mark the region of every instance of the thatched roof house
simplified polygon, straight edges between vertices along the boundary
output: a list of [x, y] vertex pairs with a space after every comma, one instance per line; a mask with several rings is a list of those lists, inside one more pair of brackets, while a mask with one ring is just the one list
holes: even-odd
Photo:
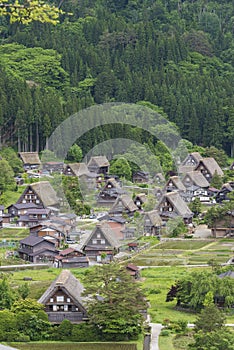
[[67, 164], [64, 170], [64, 174], [67, 175], [75, 176], [79, 177], [84, 175], [88, 175], [89, 173], [89, 171], [87, 165], [84, 163], [70, 163], [68, 164]]
[[144, 233], [152, 235], [158, 235], [159, 233], [163, 223], [158, 211], [156, 210], [151, 210], [153, 211], [145, 212], [144, 217]]
[[106, 222], [102, 222], [97, 224], [93, 231], [85, 236], [83, 242], [82, 240], [79, 246], [79, 249], [84, 251], [89, 258], [93, 258], [100, 262], [102, 253], [106, 254], [108, 260], [112, 260], [114, 253], [117, 253], [119, 248], [121, 244], [118, 240], [115, 232]]
[[183, 200], [178, 192], [171, 192], [163, 195], [163, 196], [158, 204], [156, 208], [159, 212], [160, 215], [162, 219], [166, 221], [171, 218], [174, 218], [178, 216], [182, 217], [185, 223], [190, 223], [192, 220], [193, 214], [191, 210], [189, 208], [184, 200]]
[[40, 298], [38, 302], [45, 305], [45, 310], [48, 315], [50, 322], [57, 324], [61, 323], [65, 319], [66, 319], [74, 323], [79, 323], [87, 320], [87, 313], [84, 304], [84, 298], [82, 295], [84, 288], [78, 279], [68, 270], [63, 270], [59, 276], [55, 279], [49, 287]]
[[37, 152], [19, 152], [19, 156], [21, 159], [23, 163], [24, 168], [25, 170], [30, 169], [36, 169], [40, 166], [41, 162], [39, 158], [39, 156]]
[[184, 185], [187, 189], [187, 187], [195, 186], [203, 188], [207, 188], [209, 187], [209, 183], [207, 180], [200, 171], [192, 171], [188, 173], [184, 176], [184, 177], [182, 181]]
[[106, 156], [94, 156], [93, 158], [92, 156], [88, 163], [88, 165], [87, 165], [90, 172], [106, 174], [108, 173], [110, 164]]
[[110, 215], [121, 215], [125, 213], [126, 214], [130, 215], [134, 214], [134, 212], [138, 210], [138, 208], [135, 204], [130, 195], [125, 194], [120, 196], [116, 199], [116, 200], [109, 212]]
[[223, 176], [224, 174], [222, 170], [214, 158], [210, 157], [206, 158], [204, 158], [201, 160], [199, 162], [195, 169], [195, 170], [199, 171], [204, 175], [207, 180], [207, 181], [211, 182], [212, 178], [216, 172], [219, 176]]
[[34, 203], [41, 206], [45, 207], [52, 206], [59, 206], [59, 200], [55, 191], [49, 181], [42, 181], [40, 182], [34, 183], [27, 186], [23, 193], [18, 200], [16, 204], [25, 203]]

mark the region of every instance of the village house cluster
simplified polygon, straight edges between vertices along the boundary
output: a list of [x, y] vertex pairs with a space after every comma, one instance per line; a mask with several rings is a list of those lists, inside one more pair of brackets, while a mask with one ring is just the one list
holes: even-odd
[[[216, 174], [223, 177], [223, 171], [213, 158], [202, 158], [198, 152], [190, 153], [179, 166], [177, 175], [170, 176], [166, 181], [162, 173], [155, 174], [154, 178], [150, 179], [149, 174], [143, 171], [138, 171], [133, 174], [133, 193], [127, 188], [115, 174], [109, 174], [110, 161], [104, 156], [92, 157], [88, 163], [78, 163], [64, 164], [60, 162], [48, 162], [41, 164], [38, 154], [34, 152], [25, 152], [19, 154], [23, 162], [25, 171], [30, 175], [39, 174], [36, 170], [52, 175], [56, 172], [69, 176], [77, 177], [86, 183], [88, 188], [96, 189], [96, 205], [106, 209], [105, 213], [98, 216], [93, 230], [85, 232], [77, 231], [77, 216], [73, 213], [62, 213], [60, 207], [60, 200], [49, 181], [41, 181], [29, 184], [15, 203], [6, 208], [0, 206], [1, 225], [12, 223], [20, 227], [28, 227], [30, 232], [28, 237], [21, 240], [18, 251], [19, 257], [31, 263], [48, 262], [54, 266], [64, 268], [89, 266], [90, 262], [111, 261], [139, 249], [137, 239], [141, 235], [150, 235], [159, 236], [167, 224], [168, 220], [179, 217], [183, 219], [184, 224], [192, 226], [193, 214], [188, 205], [197, 198], [202, 202], [210, 205], [217, 202], [228, 200], [227, 194], [234, 190], [234, 182], [225, 183], [219, 190], [211, 186], [212, 177]], [[229, 220], [228, 228], [224, 218], [212, 231], [215, 237], [234, 236], [234, 212], [227, 213]], [[157, 205], [151, 210], [144, 210], [149, 194], [154, 196]], [[141, 219], [139, 229], [130, 222], [137, 214]], [[150, 184], [150, 188], [138, 187], [138, 184]]]

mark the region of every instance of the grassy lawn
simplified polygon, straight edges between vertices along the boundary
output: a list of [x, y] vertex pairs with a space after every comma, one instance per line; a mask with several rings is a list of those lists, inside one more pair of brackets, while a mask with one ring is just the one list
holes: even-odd
[[167, 336], [160, 336], [159, 339], [159, 344], [160, 350], [186, 350], [188, 349], [188, 345], [193, 342], [193, 337], [190, 332], [188, 335], [180, 335], [170, 334]]
[[126, 343], [72, 343], [60, 342], [62, 343], [57, 342], [41, 343], [32, 342], [28, 343], [12, 343], [8, 345], [17, 347], [17, 349], [24, 350], [60, 350], [58, 349], [65, 350], [78, 350], [76, 349], [83, 350], [137, 350], [136, 344]]
[[[61, 269], [55, 268], [46, 268], [48, 269], [32, 270], [33, 269], [14, 271], [10, 277], [11, 285], [13, 286], [17, 286], [25, 283], [24, 277], [29, 277], [33, 279], [28, 281], [27, 281], [30, 291], [29, 297], [35, 299], [39, 299], [39, 298], [49, 286], [54, 279], [61, 273]], [[79, 279], [82, 281], [82, 279], [87, 270], [88, 269], [71, 269], [72, 273]]]
[[159, 339], [159, 346], [160, 350], [177, 350], [179, 349], [175, 349], [173, 345], [173, 336], [174, 335], [170, 334], [167, 336], [160, 336]]
[[29, 229], [27, 228], [2, 228], [0, 231], [0, 240], [20, 240], [26, 237], [29, 233]]
[[176, 280], [180, 279], [188, 273], [192, 271], [192, 268], [176, 267], [164, 267], [160, 268], [155, 268], [145, 269], [141, 271], [141, 275], [143, 279], [142, 286], [145, 292], [150, 303], [150, 307], [149, 312], [150, 313], [152, 322], [158, 323], [162, 323], [166, 318], [172, 321], [185, 320], [191, 322], [191, 323], [195, 320], [196, 316], [195, 314], [191, 314], [187, 312], [183, 312], [175, 310], [176, 301], [166, 302], [166, 296], [172, 284], [174, 284]]
[[5, 208], [12, 204], [16, 203], [16, 202], [19, 198], [23, 192], [26, 187], [26, 185], [22, 185], [24, 186], [18, 186], [18, 187], [17, 191], [8, 191], [4, 192], [4, 204]]
[[[166, 319], [168, 319], [175, 322], [175, 321], [184, 320], [190, 323], [194, 322], [197, 316], [195, 313], [191, 313], [184, 311], [179, 311], [175, 309], [176, 301], [166, 302], [166, 296], [171, 286], [179, 279], [180, 279], [187, 274], [197, 270], [197, 268], [175, 267], [164, 267], [144, 269], [141, 272], [143, 282], [140, 282], [150, 304], [149, 312], [151, 317], [152, 322], [158, 323], [162, 323]], [[234, 314], [227, 316], [227, 323], [234, 323]], [[199, 268], [199, 272], [202, 269], [210, 269], [210, 267], [205, 268]]]

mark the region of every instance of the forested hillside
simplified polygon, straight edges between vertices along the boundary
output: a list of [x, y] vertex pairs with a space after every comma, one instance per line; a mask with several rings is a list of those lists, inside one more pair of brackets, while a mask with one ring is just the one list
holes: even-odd
[[[45, 145], [46, 139], [58, 124], [70, 115], [95, 103], [99, 104], [113, 101], [135, 103], [139, 101], [148, 101], [162, 108], [170, 120], [177, 124], [183, 137], [197, 145], [223, 147], [230, 155], [233, 151], [234, 126], [234, 9], [232, 0], [214, 1], [196, 0], [192, 1], [166, 0], [65, 0], [61, 8], [68, 13], [61, 16], [60, 23], [56, 26], [34, 22], [29, 25], [9, 24], [7, 17], [0, 17], [0, 122], [2, 143], [14, 144], [20, 150], [41, 150]], [[83, 150], [83, 155], [94, 145], [97, 138], [91, 134]], [[113, 134], [110, 126], [98, 138], [99, 143]], [[147, 142], [147, 135], [142, 134], [141, 142]]]

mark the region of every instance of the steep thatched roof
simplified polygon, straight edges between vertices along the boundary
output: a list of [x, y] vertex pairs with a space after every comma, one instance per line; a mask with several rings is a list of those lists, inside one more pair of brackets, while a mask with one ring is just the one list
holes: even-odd
[[157, 207], [158, 208], [160, 207], [162, 203], [166, 200], [171, 204], [174, 209], [174, 212], [178, 215], [184, 218], [189, 218], [193, 216], [193, 214], [191, 210], [189, 208], [186, 203], [182, 198], [178, 192], [171, 192], [164, 194], [162, 198], [158, 204]]
[[82, 296], [82, 292], [84, 291], [84, 287], [83, 286], [78, 279], [76, 279], [74, 275], [68, 270], [63, 270], [59, 276], [55, 279], [49, 287], [39, 299], [38, 302], [42, 304], [46, 304], [49, 300], [51, 296], [53, 296], [56, 291], [60, 288], [66, 291], [66, 292], [71, 298], [74, 302], [79, 304], [85, 310], [83, 305], [84, 299]]
[[193, 152], [191, 153], [186, 157], [182, 163], [182, 165], [186, 165], [186, 164], [190, 158], [193, 158], [196, 164], [200, 163], [199, 162], [202, 158], [202, 157], [199, 152]]
[[42, 181], [40, 182], [34, 183], [29, 185], [42, 201], [44, 206], [46, 207], [56, 205], [59, 203], [59, 200], [57, 196], [55, 191], [49, 181]]
[[78, 247], [83, 250], [85, 246], [88, 245], [88, 244], [94, 235], [96, 235], [96, 230], [101, 231], [101, 232], [105, 238], [110, 244], [111, 247], [114, 248], [118, 248], [122, 245], [121, 244], [118, 240], [115, 233], [108, 224], [107, 222], [104, 222], [97, 224], [93, 231], [85, 237], [85, 240], [80, 244], [82, 245]]
[[224, 174], [222, 170], [214, 158], [210, 157], [206, 157], [208, 158], [204, 158], [201, 160], [200, 161], [198, 165], [195, 169], [199, 169], [197, 168], [201, 166], [201, 165], [205, 167], [213, 177], [216, 171], [218, 175], [223, 176]]
[[204, 188], [209, 187], [209, 183], [206, 178], [205, 178], [201, 172], [197, 171], [192, 171], [188, 173], [184, 176], [184, 177], [182, 181], [184, 185], [185, 184], [186, 186], [186, 181], [187, 177], [189, 177], [193, 184], [199, 187], [200, 187]]
[[130, 195], [126, 194], [122, 194], [124, 195], [119, 196], [116, 200], [109, 212], [110, 213], [114, 213], [115, 211], [119, 206], [122, 202], [123, 207], [130, 212], [134, 212], [134, 211], [138, 210], [138, 208], [135, 204]]
[[173, 176], [169, 178], [165, 186], [166, 187], [170, 187], [167, 185], [171, 182], [173, 183], [176, 188], [180, 191], [186, 191], [186, 188], [179, 177], [177, 176]]
[[101, 167], [105, 167], [110, 165], [110, 164], [107, 158], [105, 157], [107, 156], [93, 156], [95, 157], [91, 157], [90, 161], [88, 163], [88, 168], [91, 165], [95, 165], [99, 167], [99, 168]]
[[120, 185], [118, 181], [117, 182], [115, 178], [110, 178], [106, 180], [106, 183], [104, 187], [106, 188], [109, 184], [113, 187], [116, 188], [120, 188]]
[[162, 221], [158, 211], [156, 210], [151, 210], [153, 211], [145, 212], [144, 219], [145, 221], [148, 217], [150, 221], [153, 226], [158, 227], [162, 226]]
[[41, 160], [40, 162], [39, 156], [37, 152], [19, 152], [19, 155], [24, 164], [31, 164], [29, 165], [37, 164], [37, 165], [41, 164]]
[[80, 176], [89, 174], [89, 171], [87, 165], [84, 163], [70, 163], [68, 164], [67, 164], [66, 168], [69, 167], [70, 167], [72, 171], [75, 175], [79, 177]]
[[165, 182], [165, 178], [163, 174], [162, 173], [157, 173], [154, 177], [154, 179], [158, 180], [157, 179], [161, 182]]
[[187, 165], [179, 165], [178, 169], [178, 173], [181, 174], [185, 174], [194, 170], [195, 170], [196, 166], [195, 164], [195, 166]]
[[135, 204], [138, 199], [139, 201], [140, 199], [141, 203], [145, 203], [147, 200], [147, 195], [144, 193], [140, 193], [136, 195], [134, 200]]

